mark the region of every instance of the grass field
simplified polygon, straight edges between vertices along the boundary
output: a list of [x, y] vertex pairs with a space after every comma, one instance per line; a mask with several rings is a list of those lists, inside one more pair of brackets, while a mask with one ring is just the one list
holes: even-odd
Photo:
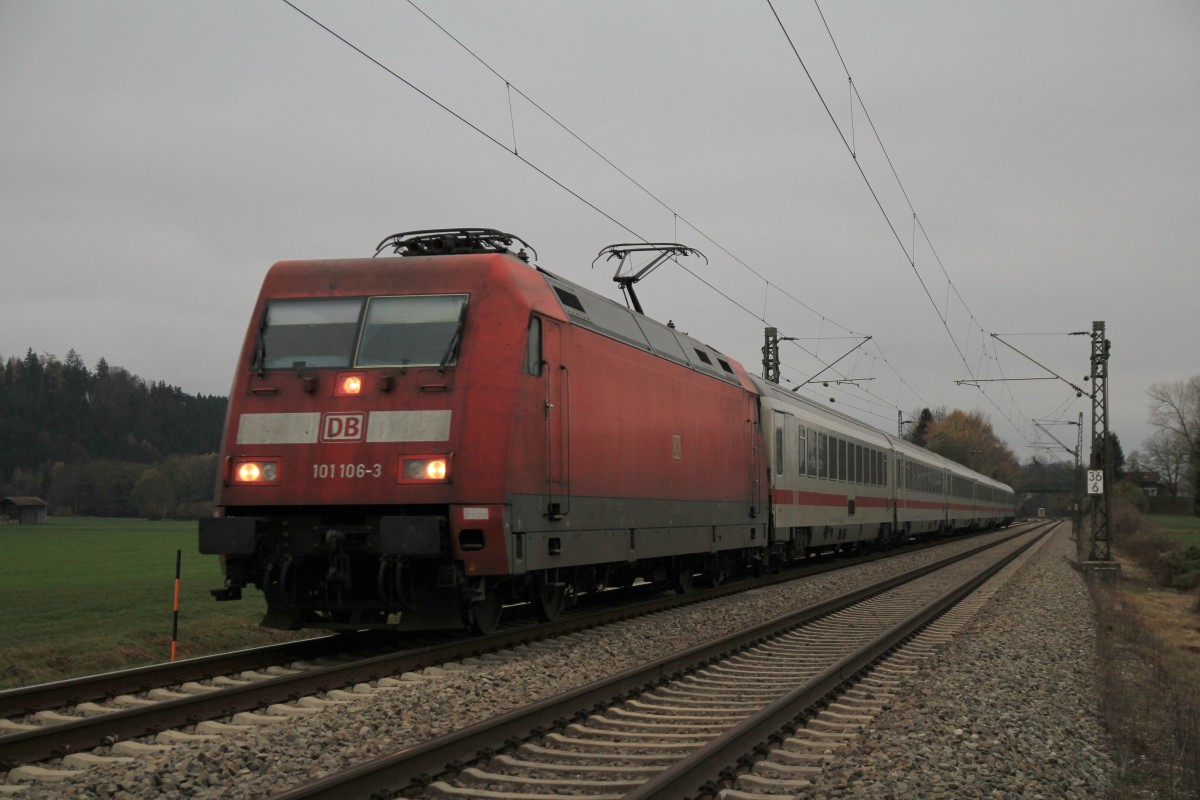
[[1114, 552], [1121, 562], [1121, 579], [1114, 584], [1092, 584], [1098, 617], [1097, 633], [1100, 674], [1098, 697], [1109, 732], [1109, 751], [1118, 765], [1118, 773], [1108, 795], [1112, 800], [1140, 800], [1147, 797], [1200, 797], [1200, 615], [1200, 594], [1164, 588], [1173, 576], [1165, 568], [1164, 553], [1177, 546], [1200, 545], [1200, 518], [1160, 515], [1143, 518], [1134, 513], [1117, 514], [1126, 527], [1114, 529], [1118, 536]]
[[1200, 517], [1185, 516], [1156, 515], [1151, 518], [1155, 526], [1160, 532], [1180, 540], [1184, 547], [1192, 545], [1200, 545]]
[[208, 591], [223, 584], [217, 557], [198, 554], [195, 522], [84, 518], [51, 518], [47, 525], [0, 527], [0, 689], [169, 660], [176, 552], [182, 550], [178, 658], [184, 658], [296, 637], [257, 628], [266, 606], [260, 593], [248, 591], [244, 600], [218, 604]]

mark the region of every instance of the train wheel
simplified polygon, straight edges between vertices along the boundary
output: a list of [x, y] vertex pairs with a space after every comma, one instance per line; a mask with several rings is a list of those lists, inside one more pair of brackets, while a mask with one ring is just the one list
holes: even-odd
[[494, 589], [488, 589], [485, 593], [483, 599], [468, 604], [463, 612], [464, 621], [467, 627], [474, 633], [480, 635], [488, 635], [497, 629], [502, 614], [503, 604], [499, 595]]
[[683, 559], [675, 564], [675, 573], [672, 582], [672, 587], [676, 594], [682, 595], [690, 592], [693, 587], [695, 570], [694, 565], [690, 559]]
[[536, 617], [543, 622], [551, 622], [557, 620], [562, 614], [567, 605], [569, 592], [567, 584], [561, 583], [556, 584], [549, 581], [545, 575], [539, 575], [535, 580], [532, 603]]
[[714, 588], [718, 587], [726, 581], [732, 573], [732, 567], [727, 557], [722, 554], [717, 554], [709, 557], [705, 566], [704, 575], [709, 585]]

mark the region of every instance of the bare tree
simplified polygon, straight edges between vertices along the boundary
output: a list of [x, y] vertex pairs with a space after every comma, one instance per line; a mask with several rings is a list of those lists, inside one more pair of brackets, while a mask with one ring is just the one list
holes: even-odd
[[1161, 481], [1172, 496], [1176, 496], [1188, 473], [1189, 459], [1189, 445], [1180, 435], [1159, 428], [1143, 445], [1143, 450], [1140, 455], [1142, 467], [1157, 472]]
[[1200, 515], [1200, 374], [1185, 381], [1152, 384], [1148, 392], [1151, 401], [1149, 423], [1161, 431], [1178, 438], [1182, 443], [1186, 443], [1189, 464], [1188, 469], [1193, 499], [1193, 513]]

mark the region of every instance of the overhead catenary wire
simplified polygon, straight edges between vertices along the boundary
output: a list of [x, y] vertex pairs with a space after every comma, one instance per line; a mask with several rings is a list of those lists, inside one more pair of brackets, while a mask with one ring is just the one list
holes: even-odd
[[551, 175], [528, 159], [522, 156], [499, 140], [363, 50], [288, 0], [280, 0], [285, 4], [333, 37], [431, 102], [489, 141], [511, 154], [539, 174], [625, 231], [643, 241], [648, 241], [631, 228]]
[[[921, 397], [887, 360], [877, 340], [854, 331], [838, 323], [815, 309], [769, 279], [688, 219], [592, 145], [570, 127], [523, 91], [422, 8], [413, 0], [406, 0], [414, 9], [499, 80], [503, 81], [509, 94], [514, 91], [561, 129], [659, 205], [673, 215], [674, 239], [678, 241], [678, 223], [682, 222], [764, 283], [764, 311], [760, 316], [690, 269], [675, 261], [685, 272], [751, 317], [768, 324], [766, 307], [768, 294], [772, 289], [821, 319], [822, 324], [829, 322], [858, 339], [867, 339], [900, 381], [900, 385], [908, 389], [916, 396]], [[822, 363], [819, 354], [819, 339], [816, 351], [798, 346], [818, 363]], [[878, 397], [878, 401], [896, 409], [900, 408]], [[788, 337], [790, 342], [802, 337]]]
[[[552, 175], [519, 152], [515, 117], [511, 98], [514, 92], [662, 207], [672, 214], [676, 228], [680, 221], [763, 282], [768, 289], [772, 289], [820, 319], [823, 328], [826, 321], [856, 338], [868, 340], [878, 355], [868, 354], [873, 360], [882, 360], [898, 381], [897, 393], [905, 389], [928, 404], [887, 358], [878, 342], [838, 323], [810, 306], [770, 280], [681, 214], [601, 153], [564, 123], [545, 109], [468, 47], [411, 0], [409, 4], [504, 84], [509, 106], [512, 143], [510, 147], [366, 52], [288, 0], [282, 0], [285, 4], [346, 46], [497, 146], [502, 148], [543, 177], [639, 240], [644, 241], [648, 239]], [[680, 265], [686, 273], [753, 318], [766, 324], [766, 313], [759, 315], [686, 267]], [[855, 389], [863, 392], [880, 404], [900, 411], [899, 399], [893, 404], [857, 384]], [[819, 343], [816, 352], [794, 342], [792, 343], [820, 364]], [[846, 374], [833, 369], [835, 374], [848, 378]]]
[[[414, 2], [409, 0], [410, 5], [504, 84], [509, 97], [515, 92], [572, 137], [660, 205], [673, 214], [676, 224], [681, 221], [761, 280], [768, 288], [772, 288], [815, 315], [860, 339], [865, 337], [831, 319], [772, 282], [689, 220], [681, 215], [660, 198], [588, 143], [568, 126], [527, 95]], [[409, 87], [496, 145], [503, 148], [512, 155], [632, 235], [643, 241], [649, 240], [561, 182], [518, 152], [515, 119], [510, 110], [510, 124], [514, 144], [511, 148], [417, 86], [288, 0], [284, 3], [345, 45]], [[765, 314], [761, 316], [737, 301], [709, 281], [703, 279], [693, 271], [681, 265], [685, 272], [753, 318], [766, 323]], [[814, 352], [805, 351], [819, 363], [820, 359]]]
[[[625, 170], [611, 160], [561, 120], [524, 92], [423, 9], [413, 0], [406, 0], [410, 5], [475, 60], [567, 134], [627, 180], [665, 210], [673, 214], [676, 233], [674, 240], [678, 241], [678, 223], [682, 222], [741, 266], [761, 280], [768, 288], [772, 288], [811, 313], [835, 325], [848, 333], [856, 333], [852, 330], [827, 317], [772, 281], [680, 213]], [[709, 284], [709, 288], [721, 293], [719, 289]]]
[[[949, 297], [951, 290], [968, 315], [968, 344], [971, 331], [978, 327], [981, 334], [985, 332], [953, 281], [916, 211], [877, 129], [868, 111], [839, 46], [817, 0], [814, 4], [849, 82], [852, 98], [856, 98], [912, 216], [914, 227], [914, 241], [911, 250], [907, 247], [859, 158], [853, 139], [848, 139], [774, 5], [773, 0], [765, 0], [797, 61], [821, 103], [892, 234], [908, 262], [922, 289], [969, 375], [974, 379], [980, 366], [978, 360], [974, 369], [949, 324]], [[947, 283], [947, 300], [945, 309], [939, 307], [925, 279], [917, 268], [915, 233], [919, 229]], [[1032, 443], [1021, 425], [1016, 422], [985, 392], [977, 386], [983, 396], [1012, 426], [1027, 443]], [[1021, 418], [1027, 420], [1029, 416], [1022, 412], [1009, 387], [1009, 397]], [[981, 341], [980, 348], [986, 355], [986, 344]]]
[[[851, 89], [866, 117], [882, 153], [909, 208], [914, 222], [914, 230], [919, 227], [923, 238], [946, 280], [947, 288], [947, 302], [945, 310], [939, 310], [935, 303], [933, 306], [967, 369], [969, 374], [975, 374], [972, 370], [948, 325], [949, 294], [951, 290], [969, 315], [969, 322], [965, 349], [969, 349], [970, 334], [977, 327], [982, 335], [986, 332], [979, 323], [949, 274], [942, 259], [914, 208], [912, 203], [878, 131], [855, 84], [850, 76], [849, 69], [829, 25], [817, 0], [813, 1], [821, 18], [834, 49], [850, 82]], [[1026, 436], [1020, 425], [981, 389], [982, 394], [1028, 443], [1032, 440]], [[913, 251], [906, 254], [914, 271], [932, 303], [932, 298], [924, 281], [915, 267], [915, 240]], [[1005, 384], [1005, 389], [1013, 406], [1029, 426], [1028, 418], [1020, 409], [1010, 387]], [[981, 347], [980, 361], [985, 357], [989, 357], [987, 353], [988, 340], [984, 338]], [[990, 358], [996, 363], [998, 369], [1003, 373], [998, 356], [994, 355], [994, 343], [992, 344], [993, 354]], [[976, 370], [980, 369], [980, 363], [976, 361]], [[880, 206], [886, 218], [886, 211]], [[777, 13], [775, 18], [779, 20]]]

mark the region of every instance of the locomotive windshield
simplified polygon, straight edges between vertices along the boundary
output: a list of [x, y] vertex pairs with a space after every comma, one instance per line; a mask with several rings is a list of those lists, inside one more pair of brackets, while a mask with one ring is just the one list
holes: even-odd
[[467, 295], [427, 295], [362, 298], [288, 299], [269, 301], [255, 360], [255, 368], [278, 369], [443, 365], [454, 363], [466, 307]]
[[467, 299], [465, 295], [375, 297], [368, 300], [362, 337], [358, 352], [357, 366], [445, 365], [452, 362], [457, 346]]
[[269, 369], [312, 367], [350, 367], [363, 300], [359, 299], [282, 300], [271, 301], [268, 306], [261, 339], [259, 359], [262, 368]]

